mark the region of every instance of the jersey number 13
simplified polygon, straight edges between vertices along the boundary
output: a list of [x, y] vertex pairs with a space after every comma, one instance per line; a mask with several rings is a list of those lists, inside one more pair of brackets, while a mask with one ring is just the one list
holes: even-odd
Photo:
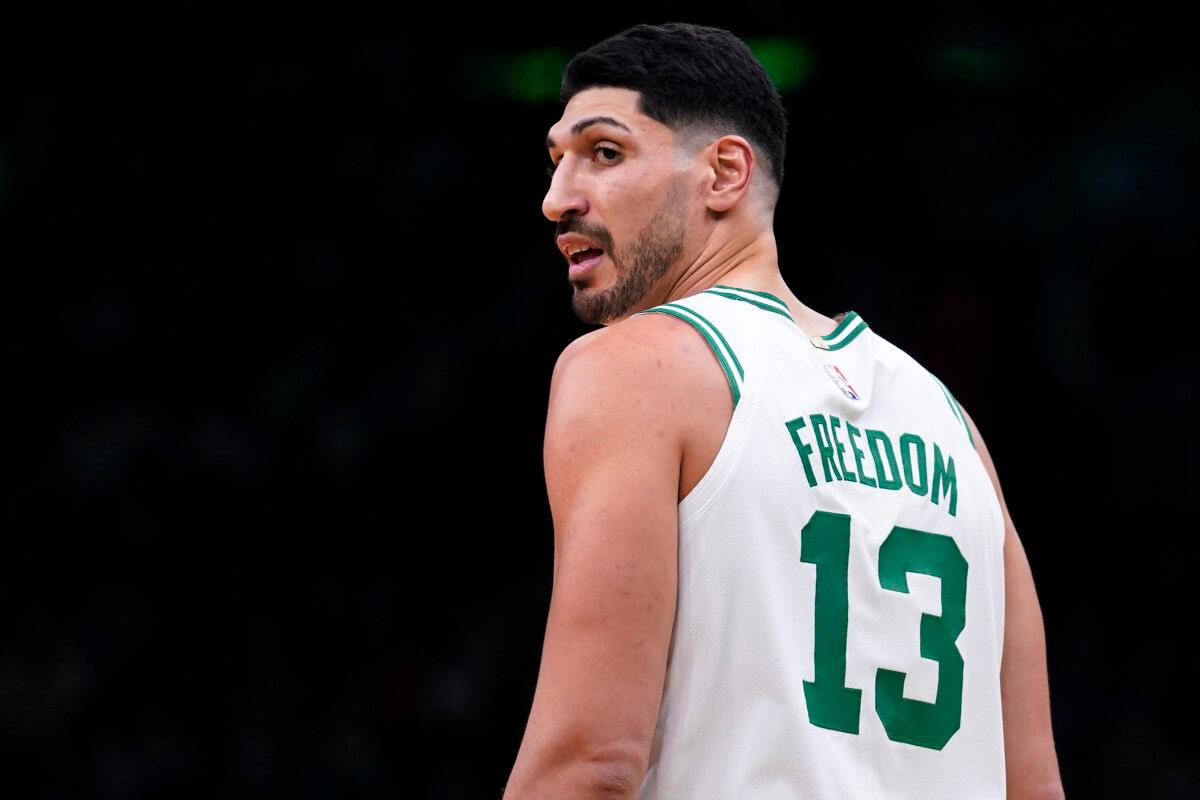
[[[877, 669], [875, 680], [875, 710], [890, 740], [941, 750], [961, 725], [964, 661], [955, 641], [965, 625], [967, 563], [952, 537], [895, 525], [879, 548], [879, 583], [886, 590], [908, 593], [908, 572], [932, 575], [940, 579], [942, 615], [922, 614], [920, 625], [920, 656], [939, 662], [936, 701], [931, 703], [903, 697], [905, 673], [883, 668]], [[802, 682], [809, 719], [812, 725], [858, 735], [862, 689], [846, 687], [848, 608], [848, 569], [851, 521], [849, 515], [817, 510], [801, 531], [801, 560], [816, 566], [814, 680]]]

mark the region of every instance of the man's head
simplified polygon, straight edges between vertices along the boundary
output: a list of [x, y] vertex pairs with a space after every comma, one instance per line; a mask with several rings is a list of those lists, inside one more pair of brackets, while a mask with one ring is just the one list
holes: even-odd
[[572, 267], [573, 303], [577, 316], [585, 322], [606, 324], [632, 310], [666, 275], [668, 280], [703, 249], [714, 224], [736, 212], [740, 224], [769, 225], [782, 180], [787, 121], [781, 98], [762, 67], [742, 40], [725, 30], [672, 22], [662, 26], [638, 25], [603, 41], [576, 56], [566, 67], [560, 95], [565, 111], [546, 139], [551, 160], [557, 164], [542, 208], [546, 216], [556, 222], [560, 246], [591, 245], [604, 252], [597, 259]]

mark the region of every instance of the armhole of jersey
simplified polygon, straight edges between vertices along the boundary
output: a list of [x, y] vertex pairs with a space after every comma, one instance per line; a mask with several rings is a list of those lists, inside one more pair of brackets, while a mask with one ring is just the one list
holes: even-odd
[[729, 343], [717, 328], [707, 319], [692, 309], [676, 303], [670, 303], [638, 312], [634, 316], [649, 313], [662, 313], [677, 317], [692, 325], [705, 339], [709, 344], [725, 374], [731, 391], [733, 406], [735, 412], [741, 399], [745, 377], [744, 369]]
[[691, 308], [675, 303], [671, 303], [645, 310], [634, 315], [649, 313], [664, 313], [688, 322], [705, 338], [725, 373], [733, 399], [733, 412], [720, 447], [708, 469], [678, 504], [679, 525], [686, 525], [706, 508], [730, 475], [741, 454], [756, 403], [754, 391], [744, 396], [745, 371], [729, 343], [719, 330], [705, 317]]
[[969, 440], [973, 448], [977, 449], [974, 442], [973, 435], [967, 422], [956, 400], [950, 391], [939, 378], [927, 369], [926, 370], [938, 385], [944, 394], [951, 411], [955, 417], [963, 426], [966, 431]]

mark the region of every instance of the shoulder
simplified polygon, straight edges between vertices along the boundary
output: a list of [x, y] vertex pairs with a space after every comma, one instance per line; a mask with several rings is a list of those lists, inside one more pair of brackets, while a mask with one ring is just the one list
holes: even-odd
[[578, 445], [582, 438], [625, 441], [630, 448], [653, 437], [658, 446], [669, 442], [678, 453], [696, 432], [710, 423], [716, 406], [731, 404], [724, 375], [708, 344], [690, 324], [666, 314], [644, 314], [590, 332], [572, 341], [558, 357], [551, 381], [546, 434], [546, 448]]
[[556, 392], [569, 389], [624, 391], [636, 396], [644, 395], [685, 397], [690, 393], [712, 385], [724, 389], [721, 377], [708, 345], [690, 324], [676, 317], [664, 314], [647, 314], [631, 317], [613, 325], [592, 331], [574, 340], [563, 349], [555, 364], [551, 388], [552, 399]]

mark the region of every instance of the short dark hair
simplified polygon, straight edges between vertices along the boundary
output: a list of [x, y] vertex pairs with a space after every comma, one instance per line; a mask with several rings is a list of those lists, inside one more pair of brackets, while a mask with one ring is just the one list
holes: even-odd
[[777, 193], [783, 182], [787, 116], [780, 94], [745, 42], [725, 29], [685, 23], [668, 23], [660, 25], [639, 24], [612, 36], [575, 55], [565, 68], [559, 98], [564, 105], [577, 93], [587, 88], [605, 86], [633, 89], [639, 92], [639, 111], [678, 132], [690, 129], [720, 129], [743, 136], [754, 146], [759, 159], [765, 156]]

